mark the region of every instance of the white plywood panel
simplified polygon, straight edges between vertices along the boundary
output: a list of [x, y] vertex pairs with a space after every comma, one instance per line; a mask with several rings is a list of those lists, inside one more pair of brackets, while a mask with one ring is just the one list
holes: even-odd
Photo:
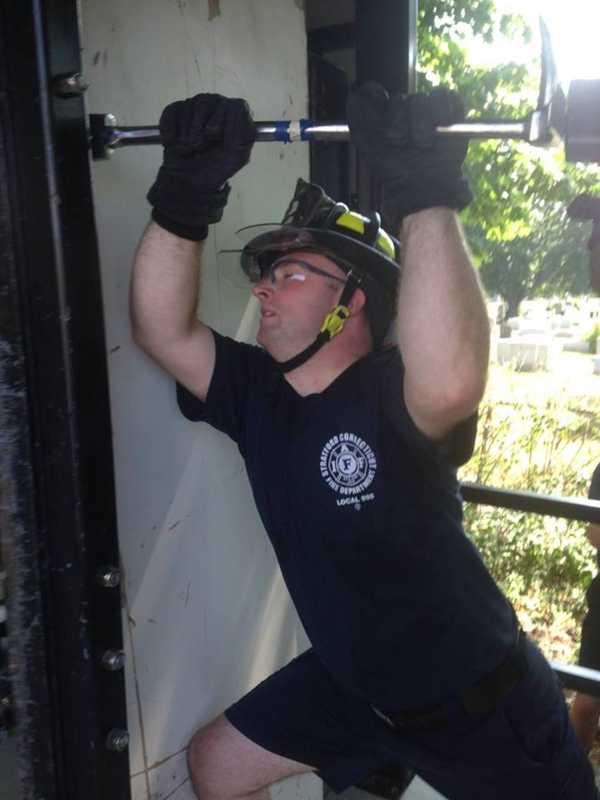
[[310, 775], [297, 776], [275, 784], [271, 787], [270, 794], [272, 800], [304, 800], [308, 796], [319, 797], [322, 790], [322, 783], [315, 775], [309, 774]]
[[140, 774], [132, 776], [131, 780], [131, 800], [151, 800], [147, 778], [146, 774]]
[[[446, 800], [445, 797], [435, 790], [419, 777], [415, 776], [401, 797], [401, 800]], [[379, 796], [355, 787], [352, 787], [335, 796], [341, 800], [381, 800]]]
[[132, 776], [144, 771], [145, 761], [142, 745], [143, 741], [141, 733], [141, 709], [139, 699], [139, 691], [136, 673], [132, 634], [133, 624], [125, 608], [122, 617], [124, 645], [127, 666], [125, 674], [126, 682], [127, 722], [130, 739], [129, 748], [130, 769]]
[[[208, 427], [187, 422], [177, 413], [173, 383], [132, 345], [128, 317], [128, 287], [130, 266], [136, 244], [150, 213], [145, 198], [161, 160], [158, 146], [118, 150], [110, 161], [93, 163], [92, 174], [101, 260], [112, 413], [120, 543], [124, 569], [128, 708], [133, 799], [190, 796], [189, 784], [179, 783], [185, 767], [183, 751], [192, 732], [307, 645], [252, 502], [243, 464], [233, 444]], [[220, 0], [106, 0], [102, 3], [82, 0], [83, 65], [90, 86], [86, 98], [90, 113], [114, 113], [121, 125], [156, 124], [164, 104], [206, 90], [247, 98], [256, 119], [305, 117], [307, 110], [306, 44], [302, 3], [295, 0]], [[217, 267], [216, 251], [231, 245], [234, 231], [241, 226], [280, 219], [298, 176], [308, 177], [308, 152], [305, 145], [256, 144], [250, 164], [236, 177], [222, 224], [212, 229], [204, 249], [201, 317], [220, 331], [234, 336], [242, 323], [243, 338], [251, 338], [256, 322], [245, 293], [227, 283]], [[317, 797], [321, 784], [311, 777], [277, 788], [278, 796]]]
[[149, 771], [149, 777], [150, 797], [154, 800], [196, 800], [190, 782], [186, 762], [185, 753], [178, 753], [164, 762]]
[[435, 790], [424, 781], [417, 776], [412, 781], [403, 799], [404, 800], [445, 800], [445, 797]]
[[[150, 770], [148, 777], [148, 783], [151, 800], [196, 800], [190, 783], [185, 762], [185, 754], [181, 753]], [[270, 794], [272, 800], [304, 800], [307, 796], [318, 797], [321, 793], [321, 781], [313, 775], [298, 776], [276, 783], [271, 787]], [[134, 797], [133, 800], [141, 800], [141, 797]]]
[[143, 579], [128, 609], [133, 626], [137, 675], [142, 699], [147, 755], [150, 766], [181, 747], [201, 722], [213, 717], [228, 704], [296, 653], [295, 622], [270, 547], [254, 516], [247, 513], [252, 503], [243, 471], [229, 468], [235, 454], [223, 436], [203, 427], [197, 436], [195, 446], [181, 478], [180, 486], [152, 548]]

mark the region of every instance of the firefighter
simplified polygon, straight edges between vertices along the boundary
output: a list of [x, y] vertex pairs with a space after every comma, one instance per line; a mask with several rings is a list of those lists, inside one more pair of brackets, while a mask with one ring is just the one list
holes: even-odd
[[180, 408], [187, 418], [212, 425], [233, 438], [244, 457], [255, 501], [312, 647], [195, 733], [188, 749], [193, 788], [202, 800], [267, 797], [267, 786], [287, 776], [315, 771], [337, 792], [393, 761], [407, 765], [448, 798], [568, 798], [586, 800], [596, 797], [592, 770], [573, 732], [562, 694], [548, 662], [520, 629], [512, 609], [464, 532], [456, 469], [472, 453], [477, 409], [486, 385], [489, 333], [485, 302], [456, 214], [472, 200], [462, 169], [467, 144], [437, 140], [434, 127], [461, 120], [463, 108], [453, 92], [390, 98], [381, 87], [370, 83], [353, 91], [347, 109], [352, 140], [383, 183], [383, 227], [377, 215], [361, 215], [328, 198], [319, 188], [300, 181], [280, 227], [258, 231], [240, 255], [260, 306], [259, 347], [238, 343], [211, 330], [197, 318], [199, 260], [209, 225], [219, 221], [229, 193], [228, 180], [249, 161], [255, 135], [246, 102], [207, 94], [169, 105], [160, 118], [165, 160], [148, 195], [153, 217], [137, 250], [132, 285], [132, 318], [135, 341], [177, 381]]

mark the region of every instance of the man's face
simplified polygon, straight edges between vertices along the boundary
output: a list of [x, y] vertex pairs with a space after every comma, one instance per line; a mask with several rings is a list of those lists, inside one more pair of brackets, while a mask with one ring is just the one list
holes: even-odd
[[257, 340], [277, 361], [284, 361], [301, 352], [315, 340], [325, 317], [338, 302], [345, 282], [345, 273], [332, 261], [320, 253], [298, 251], [287, 255], [276, 261], [269, 275], [265, 275], [254, 287], [252, 291], [261, 304], [261, 317]]

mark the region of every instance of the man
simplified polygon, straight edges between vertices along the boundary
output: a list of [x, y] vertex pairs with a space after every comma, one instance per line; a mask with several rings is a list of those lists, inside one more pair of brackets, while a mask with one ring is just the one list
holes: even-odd
[[[580, 655], [579, 661], [580, 665], [600, 671], [600, 574], [597, 574], [592, 581], [586, 594], [588, 612], [582, 624]], [[600, 716], [600, 698], [579, 693], [575, 696], [571, 709], [571, 720], [576, 733], [585, 751], [589, 753], [593, 745], [598, 728]], [[600, 567], [600, 525], [589, 523], [587, 530], [587, 537], [591, 544], [599, 550], [597, 557]], [[600, 500], [600, 464], [598, 464], [593, 474], [589, 492], [589, 497], [596, 500]]]
[[[472, 199], [461, 169], [467, 145], [437, 140], [434, 128], [461, 118], [458, 96], [441, 90], [429, 96], [389, 98], [381, 86], [370, 84], [353, 91], [347, 110], [353, 141], [382, 181], [386, 222], [402, 239], [402, 278], [398, 281], [399, 242], [382, 230], [377, 216], [363, 217], [330, 200], [317, 188], [300, 182], [281, 229], [260, 232], [244, 249], [241, 259], [261, 308], [258, 348], [220, 337], [196, 319], [199, 253], [209, 223], [219, 221], [228, 193], [227, 179], [248, 161], [254, 136], [246, 103], [207, 94], [168, 106], [160, 120], [166, 158], [149, 195], [154, 215], [137, 252], [132, 285], [133, 332], [138, 343], [177, 380], [180, 408], [191, 419], [207, 421], [235, 439], [245, 460], [255, 500], [312, 647], [194, 735], [189, 750], [189, 769], [196, 794], [204, 800], [265, 797], [268, 785], [287, 776], [315, 770], [337, 792], [393, 761], [407, 764], [448, 798], [596, 798], [592, 772], [570, 726], [564, 701], [547, 662], [519, 630], [513, 612], [464, 533], [455, 468], [470, 456], [477, 410], [486, 382], [489, 331], [485, 303], [455, 215]], [[383, 341], [396, 312], [390, 347]]]

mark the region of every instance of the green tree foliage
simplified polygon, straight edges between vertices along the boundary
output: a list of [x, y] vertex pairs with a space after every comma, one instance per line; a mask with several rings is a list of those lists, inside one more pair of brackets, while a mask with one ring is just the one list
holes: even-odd
[[[466, 169], [475, 197], [473, 204], [464, 212], [463, 219], [476, 261], [481, 267], [482, 278], [489, 293], [501, 295], [509, 305], [511, 315], [517, 314], [520, 301], [526, 297], [584, 293], [588, 290], [585, 246], [587, 227], [567, 220], [565, 206], [579, 193], [585, 191], [600, 193], [600, 170], [588, 167], [577, 167], [565, 163], [562, 146], [548, 150], [513, 141], [471, 141]], [[540, 68], [517, 63], [499, 64], [491, 68], [478, 66], [469, 59], [469, 50], [481, 42], [492, 43], [507, 38], [526, 46], [534, 35], [523, 16], [497, 14], [494, 0], [469, 3], [462, 0], [430, 0], [420, 5], [418, 89], [424, 91], [440, 83], [460, 92], [469, 117], [520, 119], [533, 109], [537, 101]]]
[[[486, 253], [482, 259], [480, 271], [484, 285], [491, 291], [502, 296], [508, 305], [507, 317], [517, 316], [521, 301], [527, 297], [573, 294], [584, 294], [589, 292], [587, 257], [581, 225], [564, 218], [564, 205], [549, 209], [545, 220], [541, 222], [527, 234], [506, 240], [489, 239], [484, 242], [480, 251]], [[479, 233], [476, 228], [471, 240]]]

